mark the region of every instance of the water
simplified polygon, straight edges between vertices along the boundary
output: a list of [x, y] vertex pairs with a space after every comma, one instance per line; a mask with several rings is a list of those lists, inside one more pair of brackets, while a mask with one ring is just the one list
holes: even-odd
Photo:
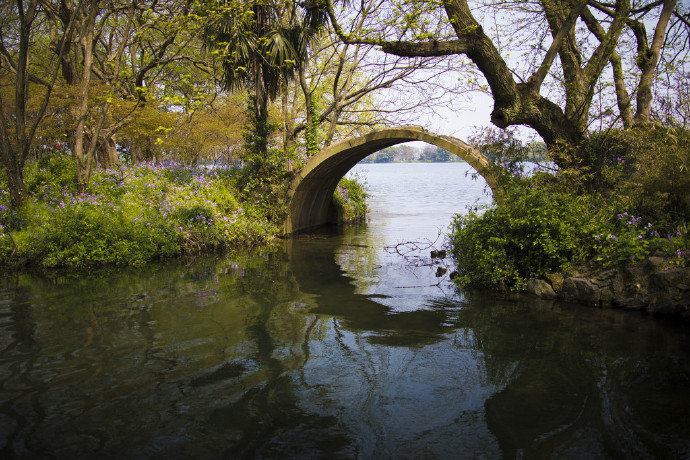
[[499, 299], [488, 294], [457, 293], [445, 276], [435, 277], [439, 266], [453, 269], [447, 260], [432, 263], [426, 249], [403, 254], [413, 241], [423, 248], [446, 226], [452, 213], [486, 198], [479, 183], [465, 176], [466, 164], [363, 165], [374, 200], [368, 225], [327, 230], [288, 241], [276, 249], [153, 264], [144, 268], [103, 270], [81, 275], [12, 273], [0, 276], [0, 454], [4, 458], [419, 458], [553, 457], [564, 458], [651, 457], [681, 458], [690, 456], [688, 326], [635, 313], [591, 309], [553, 302]]

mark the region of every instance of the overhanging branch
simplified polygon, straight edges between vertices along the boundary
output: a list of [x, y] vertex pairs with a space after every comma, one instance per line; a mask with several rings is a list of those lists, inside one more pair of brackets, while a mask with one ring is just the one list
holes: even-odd
[[466, 54], [469, 49], [469, 41], [465, 39], [456, 39], [458, 40], [442, 41], [433, 40], [426, 42], [413, 42], [407, 41], [385, 42], [380, 45], [383, 51], [387, 53], [403, 57], [434, 57], [447, 56], [461, 54]]
[[531, 85], [538, 91], [542, 84], [558, 53], [566, 38], [574, 26], [578, 17], [586, 5], [586, 1], [582, 1], [573, 8], [569, 15], [556, 34], [540, 66], [534, 74], [528, 80]]

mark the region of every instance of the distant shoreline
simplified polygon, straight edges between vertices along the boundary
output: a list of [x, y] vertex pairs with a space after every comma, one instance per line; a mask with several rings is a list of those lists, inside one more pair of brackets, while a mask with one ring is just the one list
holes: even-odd
[[370, 161], [362, 160], [357, 164], [402, 164], [406, 163], [417, 164], [445, 163], [465, 163], [466, 161], [460, 158], [456, 160], [440, 161], [422, 161], [418, 160], [402, 161], [397, 160], [393, 161]]

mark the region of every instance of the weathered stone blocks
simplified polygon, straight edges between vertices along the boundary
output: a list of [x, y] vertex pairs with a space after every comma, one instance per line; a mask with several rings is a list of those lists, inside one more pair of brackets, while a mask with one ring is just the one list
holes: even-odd
[[679, 314], [690, 318], [690, 268], [684, 267], [668, 268], [666, 258], [653, 256], [633, 266], [591, 273], [575, 270], [565, 274], [548, 274], [545, 280], [528, 280], [525, 291], [539, 297], [548, 299], [555, 298], [601, 308], [618, 308], [645, 311], [658, 314]]

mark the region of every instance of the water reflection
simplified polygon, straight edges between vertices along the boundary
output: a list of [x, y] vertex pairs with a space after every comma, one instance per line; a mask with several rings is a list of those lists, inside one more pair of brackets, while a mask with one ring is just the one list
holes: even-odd
[[554, 457], [674, 457], [687, 455], [690, 447], [690, 430], [687, 424], [687, 410], [690, 406], [690, 396], [682, 389], [688, 383], [688, 338], [682, 327], [662, 320], [614, 311], [592, 310], [536, 301], [529, 305], [496, 301], [481, 308], [463, 309], [460, 321], [475, 332], [471, 346], [483, 351], [489, 377], [497, 383], [503, 380], [503, 388], [485, 402], [487, 424], [498, 441], [505, 456]]
[[[287, 243], [290, 256], [292, 272], [302, 292], [310, 294], [312, 301], [310, 313], [336, 317], [338, 326], [358, 331], [368, 331], [366, 340], [371, 343], [409, 347], [420, 346], [444, 339], [444, 334], [451, 331], [455, 325], [453, 316], [458, 307], [447, 308], [443, 305], [416, 305], [413, 310], [398, 309], [384, 305], [389, 296], [378, 294], [361, 294], [362, 285], [357, 283], [357, 278], [349, 277], [342, 266], [344, 262], [341, 257], [343, 245], [335, 244], [334, 238], [326, 239], [311, 238], [306, 240], [291, 240]], [[360, 254], [365, 256], [354, 258], [358, 261], [364, 260], [366, 264], [362, 272], [365, 277], [368, 271], [365, 267], [377, 266], [376, 252], [370, 250], [374, 245], [360, 245], [355, 246]], [[349, 269], [354, 265], [351, 257], [346, 263]], [[345, 247], [353, 247], [349, 242]]]
[[[544, 302], [515, 302], [477, 295], [421, 294], [396, 294], [392, 287], [362, 284], [353, 276], [352, 259], [365, 271], [387, 262], [370, 245], [346, 234], [291, 241], [287, 247], [256, 254], [235, 254], [202, 260], [163, 263], [142, 269], [93, 273], [73, 277], [20, 274], [0, 277], [0, 449], [2, 457], [109, 457], [124, 458], [233, 457], [433, 457], [446, 458], [507, 457], [681, 457], [690, 455], [688, 335], [683, 325], [623, 312], [597, 310]], [[342, 261], [344, 242], [352, 258]]]

